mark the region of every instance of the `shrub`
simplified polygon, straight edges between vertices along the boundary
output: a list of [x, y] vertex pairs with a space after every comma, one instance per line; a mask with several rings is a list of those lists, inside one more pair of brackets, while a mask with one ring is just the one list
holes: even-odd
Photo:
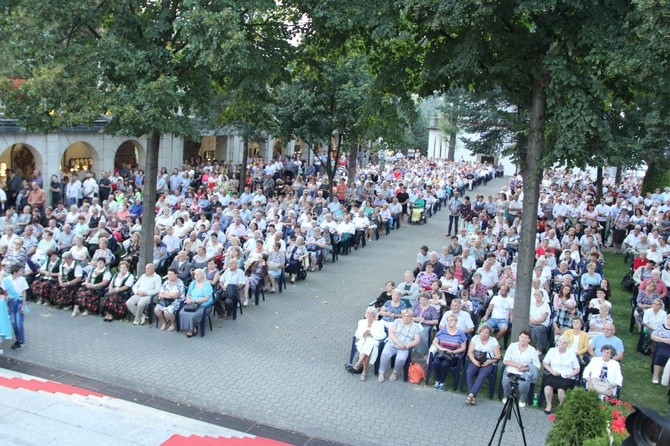
[[[590, 439], [597, 439], [607, 434], [607, 424], [611, 419], [611, 413], [595, 392], [577, 388], [568, 392], [564, 401], [556, 410], [554, 423], [547, 437], [547, 446], [583, 446]], [[602, 444], [597, 442], [591, 444], [598, 445]]]

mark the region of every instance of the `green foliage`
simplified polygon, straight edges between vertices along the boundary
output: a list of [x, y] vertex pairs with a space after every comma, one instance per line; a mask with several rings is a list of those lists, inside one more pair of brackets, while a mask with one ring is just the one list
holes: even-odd
[[556, 410], [554, 423], [547, 437], [547, 446], [582, 446], [586, 440], [599, 437], [606, 433], [607, 423], [610, 418], [610, 412], [602, 408], [603, 404], [598, 397], [597, 393], [580, 388], [576, 388], [567, 393], [563, 402]]
[[666, 160], [653, 160], [648, 166], [644, 179], [642, 187], [642, 193], [654, 192], [657, 187], [662, 190], [666, 187], [670, 186], [670, 161]]

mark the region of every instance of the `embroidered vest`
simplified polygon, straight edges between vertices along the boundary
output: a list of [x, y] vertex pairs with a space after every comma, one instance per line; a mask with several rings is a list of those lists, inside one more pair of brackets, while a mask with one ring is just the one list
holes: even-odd
[[102, 280], [107, 269], [103, 269], [99, 274], [95, 275], [96, 270], [92, 270], [89, 274], [88, 281], [91, 284], [98, 284], [103, 281]]
[[76, 265], [73, 261], [72, 267], [68, 268], [67, 264], [63, 263], [60, 268], [60, 273], [63, 278], [68, 282], [74, 280], [75, 276], [75, 273]]

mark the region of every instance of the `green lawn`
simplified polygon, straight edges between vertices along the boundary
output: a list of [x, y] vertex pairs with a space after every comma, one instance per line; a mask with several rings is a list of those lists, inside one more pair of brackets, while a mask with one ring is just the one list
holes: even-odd
[[637, 352], [636, 348], [639, 334], [636, 329], [633, 333], [629, 333], [629, 324], [631, 311], [630, 302], [630, 293], [622, 289], [620, 285], [621, 278], [627, 273], [628, 267], [623, 261], [623, 256], [605, 252], [605, 277], [609, 279], [613, 290], [612, 301], [613, 307], [612, 316], [615, 320], [616, 330], [616, 335], [621, 338], [625, 346], [625, 355], [622, 364], [624, 383], [621, 398], [632, 404], [650, 407], [666, 415], [670, 412], [670, 407], [667, 394], [668, 388], [663, 385], [652, 385], [650, 370], [651, 357]]

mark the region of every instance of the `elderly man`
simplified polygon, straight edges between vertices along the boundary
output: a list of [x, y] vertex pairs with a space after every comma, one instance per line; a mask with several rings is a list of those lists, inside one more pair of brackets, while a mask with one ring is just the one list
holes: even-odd
[[445, 266], [439, 261], [439, 257], [437, 251], [432, 251], [429, 256], [429, 259], [422, 264], [421, 270], [424, 271], [426, 270], [426, 266], [429, 264], [433, 266], [433, 271], [436, 275], [439, 278], [443, 276], [445, 271]]
[[46, 202], [46, 196], [45, 191], [35, 182], [31, 182], [31, 190], [27, 197], [27, 204], [32, 207], [39, 209], [41, 217], [44, 215], [44, 209]]
[[178, 279], [183, 282], [184, 286], [188, 286], [188, 285], [192, 278], [191, 272], [192, 274], [193, 265], [189, 259], [186, 251], [182, 250], [177, 255], [170, 266], [170, 269], [174, 269], [176, 273]]
[[[238, 303], [240, 303], [239, 298], [240, 291], [243, 289], [246, 284], [246, 278], [244, 272], [238, 268], [238, 262], [234, 259], [230, 259], [227, 263], [228, 267], [221, 275], [220, 280], [220, 284], [222, 291], [221, 297], [225, 308], [225, 319], [231, 319], [236, 320]], [[217, 304], [219, 311], [220, 309], [220, 304]], [[222, 313], [220, 312], [219, 316], [221, 317]]]
[[470, 314], [466, 311], [462, 311], [462, 301], [459, 299], [452, 299], [450, 306], [450, 310], [445, 313], [440, 321], [439, 326], [440, 329], [445, 328], [447, 324], [447, 319], [451, 314], [457, 318], [457, 328], [470, 337], [474, 330], [474, 325]]
[[145, 273], [135, 283], [132, 288], [133, 294], [126, 303], [127, 310], [134, 315], [134, 325], [141, 325], [145, 323], [146, 319], [144, 312], [151, 301], [153, 296], [158, 294], [162, 285], [162, 280], [155, 272], [155, 268], [152, 263], [148, 263], [145, 267]]
[[605, 323], [603, 326], [602, 333], [596, 336], [590, 340], [589, 345], [588, 352], [591, 357], [597, 357], [601, 356], [601, 351], [602, 347], [609, 344], [615, 348], [617, 353], [612, 359], [619, 361], [623, 360], [624, 352], [624, 345], [621, 339], [615, 336], [615, 327], [613, 323]]

